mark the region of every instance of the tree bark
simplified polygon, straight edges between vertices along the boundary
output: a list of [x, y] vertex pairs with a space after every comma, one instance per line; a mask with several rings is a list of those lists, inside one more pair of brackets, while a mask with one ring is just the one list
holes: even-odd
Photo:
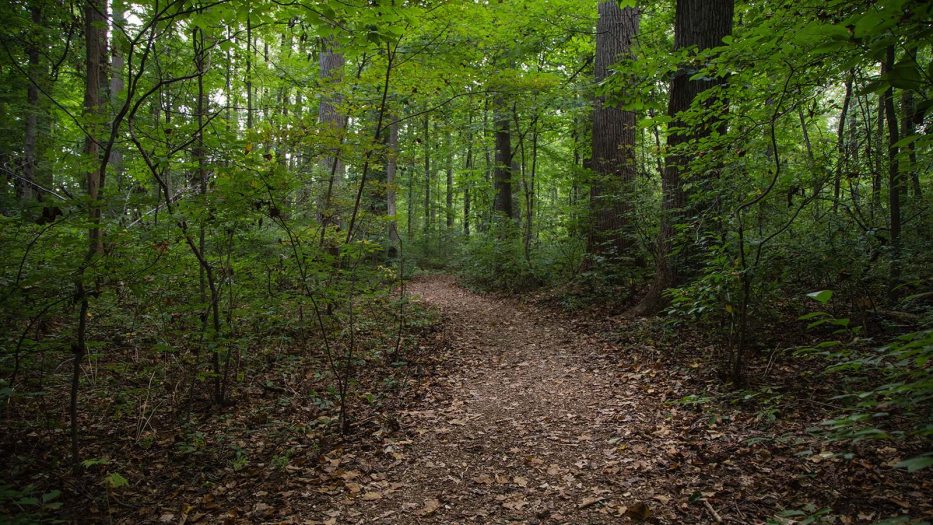
[[391, 259], [398, 256], [400, 244], [400, 238], [398, 232], [396, 216], [397, 212], [396, 193], [396, 185], [395, 181], [397, 168], [399, 143], [399, 125], [397, 117], [390, 116], [391, 121], [389, 125], [387, 137], [386, 180], [386, 212], [389, 218], [388, 227], [388, 238], [389, 242], [388, 255]]
[[[695, 71], [683, 65], [677, 72], [671, 82], [668, 112], [671, 121], [668, 128], [667, 149], [664, 171], [662, 175], [662, 197], [661, 226], [657, 249], [658, 254], [655, 278], [647, 294], [633, 310], [635, 314], [656, 313], [667, 304], [662, 292], [680, 283], [683, 277], [683, 269], [689, 256], [682, 255], [690, 248], [677, 250], [681, 255], [675, 256], [675, 225], [682, 220], [687, 201], [683, 180], [690, 158], [682, 151], [685, 144], [694, 139], [709, 135], [713, 128], [708, 125], [685, 122], [682, 113], [690, 108], [696, 96], [720, 81], [716, 79], [691, 79]], [[674, 51], [694, 48], [701, 51], [721, 45], [723, 37], [731, 33], [734, 8], [734, 0], [676, 0]]]
[[468, 117], [467, 133], [466, 137], [467, 147], [464, 164], [465, 176], [462, 180], [463, 185], [464, 197], [463, 205], [464, 205], [463, 225], [464, 235], [469, 238], [471, 223], [471, 189], [473, 162], [473, 133], [472, 128], [473, 116], [471, 110]]
[[[319, 122], [323, 129], [332, 134], [332, 139], [336, 145], [340, 143], [340, 136], [343, 132], [347, 124], [347, 118], [340, 108], [343, 98], [336, 90], [337, 84], [342, 80], [345, 60], [342, 54], [336, 51], [334, 41], [330, 39], [322, 39], [319, 63], [319, 74], [326, 91], [331, 89], [332, 93], [323, 95], [319, 105]], [[331, 224], [333, 220], [331, 208], [333, 195], [340, 185], [343, 178], [344, 167], [340, 157], [340, 146], [335, 146], [331, 151], [330, 155], [321, 160], [321, 170], [328, 177], [327, 187], [319, 204], [319, 217], [324, 225]]]
[[[119, 29], [113, 29], [111, 43], [111, 61], [109, 90], [111, 113], [114, 117], [124, 102], [123, 98], [124, 82], [124, 71], [123, 40], [118, 36], [122, 34]], [[114, 144], [110, 156], [110, 161], [118, 188], [123, 189], [124, 170], [123, 151], [121, 145]], [[113, 0], [112, 5], [113, 11], [112, 16], [113, 26], [122, 26], [125, 22], [125, 3], [121, 0]]]
[[432, 222], [431, 195], [431, 182], [432, 184], [431, 169], [430, 140], [430, 122], [429, 113], [425, 113], [423, 120], [424, 163], [424, 220], [423, 229], [426, 238], [429, 235], [433, 226]]
[[445, 168], [446, 176], [446, 196], [445, 211], [446, 227], [449, 233], [453, 228], [454, 217], [453, 208], [453, 155], [451, 134], [449, 131], [445, 134], [446, 158], [446, 164]]
[[84, 111], [88, 121], [88, 132], [85, 138], [84, 152], [91, 167], [86, 173], [86, 186], [89, 204], [88, 212], [90, 225], [88, 235], [88, 251], [76, 277], [76, 296], [80, 303], [78, 325], [75, 342], [72, 346], [73, 361], [72, 366], [72, 380], [69, 405], [71, 449], [73, 466], [76, 470], [80, 463], [78, 429], [78, 396], [82, 362], [87, 349], [86, 338], [89, 308], [89, 294], [84, 283], [84, 273], [95, 257], [103, 254], [103, 241], [100, 227], [102, 190], [106, 163], [101, 164], [100, 131], [102, 122], [103, 98], [102, 88], [106, 83], [106, 58], [107, 54], [106, 31], [106, 4], [99, 0], [87, 0], [84, 6], [85, 54], [85, 84]]
[[[609, 106], [603, 97], [597, 97], [594, 101], [592, 129], [592, 168], [596, 175], [591, 187], [591, 198], [592, 220], [587, 241], [589, 253], [613, 257], [620, 257], [631, 248], [627, 242], [630, 236], [626, 229], [631, 211], [631, 184], [635, 177], [635, 113]], [[615, 0], [601, 2], [598, 6], [599, 17], [597, 27], [595, 65], [595, 79], [598, 84], [611, 74], [610, 67], [631, 55], [631, 47], [639, 29], [639, 11], [630, 7], [622, 9]]]
[[841, 181], [848, 164], [848, 150], [845, 139], [846, 122], [851, 101], [852, 91], [853, 74], [851, 72], [845, 83], [845, 93], [839, 119], [839, 123], [837, 129], [837, 144], [838, 156], [836, 168], [834, 176], [833, 195], [833, 211], [837, 211], [840, 197], [841, 185]]
[[511, 179], [511, 166], [512, 154], [510, 128], [510, 112], [503, 95], [498, 94], [493, 97], [493, 116], [495, 131], [495, 164], [493, 170], [495, 196], [493, 210], [495, 214], [509, 219], [513, 219], [513, 213]]
[[[31, 79], [27, 84], [26, 100], [27, 104], [27, 111], [25, 120], [23, 180], [15, 179], [15, 187], [17, 196], [24, 201], [39, 200], [43, 198], [42, 191], [37, 187], [39, 175], [39, 154], [38, 150], [39, 134], [39, 117], [43, 110], [40, 102], [39, 89], [37, 84], [41, 82], [44, 76], [41, 68], [39, 42], [33, 41], [27, 45], [26, 50], [29, 64], [28, 73]], [[33, 4], [30, 8], [32, 22], [37, 29], [42, 26], [41, 6]], [[36, 30], [34, 38], [39, 39], [40, 31]]]

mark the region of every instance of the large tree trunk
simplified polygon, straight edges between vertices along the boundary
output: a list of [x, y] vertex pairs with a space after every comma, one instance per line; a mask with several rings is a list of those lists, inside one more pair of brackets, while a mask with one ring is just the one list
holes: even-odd
[[[708, 135], [713, 128], [709, 125], [684, 122], [682, 112], [690, 108], [696, 96], [720, 81], [716, 79], [691, 79], [695, 71], [682, 66], [671, 81], [668, 111], [671, 121], [668, 127], [667, 152], [662, 180], [662, 203], [661, 228], [658, 243], [657, 268], [655, 278], [647, 294], [634, 309], [635, 314], [657, 313], [665, 304], [663, 291], [680, 283], [683, 276], [683, 269], [687, 264], [689, 247], [683, 245], [681, 250], [674, 250], [675, 226], [681, 219], [687, 203], [683, 178], [690, 159], [682, 149], [683, 145], [691, 140]], [[723, 37], [731, 33], [734, 8], [734, 0], [677, 0], [675, 19], [675, 50], [694, 48], [701, 51], [721, 45]], [[675, 251], [681, 254], [675, 258]]]
[[[592, 168], [597, 175], [591, 187], [592, 222], [588, 238], [588, 252], [617, 257], [623, 255], [630, 247], [627, 242], [629, 234], [624, 231], [631, 211], [631, 201], [626, 196], [635, 177], [635, 113], [608, 106], [603, 97], [597, 97], [594, 102], [592, 130]], [[636, 8], [620, 8], [615, 0], [601, 2], [598, 6], [599, 17], [597, 28], [595, 66], [595, 79], [597, 83], [602, 82], [610, 73], [611, 66], [630, 56], [632, 43], [638, 32], [639, 24], [639, 14]]]
[[512, 155], [510, 129], [510, 119], [511, 113], [505, 102], [502, 94], [493, 96], [493, 106], [495, 134], [495, 163], [493, 171], [495, 194], [493, 210], [495, 214], [511, 219], [513, 218], [513, 213], [511, 179], [511, 165]]

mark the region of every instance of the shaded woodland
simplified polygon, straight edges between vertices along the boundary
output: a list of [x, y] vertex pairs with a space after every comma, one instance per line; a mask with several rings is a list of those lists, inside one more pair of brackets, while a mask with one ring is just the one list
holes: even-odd
[[[500, 375], [484, 349], [497, 348], [506, 362], [526, 367], [539, 345], [541, 376], [516, 376], [517, 385], [567, 377], [593, 382], [593, 400], [614, 400], [612, 376], [637, 388], [626, 400], [662, 438], [699, 427], [742, 443], [709, 454], [679, 441], [644, 455], [672, 454], [651, 477], [652, 495], [583, 492], [564, 517], [543, 498], [527, 506], [504, 494], [494, 514], [455, 514], [457, 497], [419, 494], [419, 510], [387, 510], [390, 523], [412, 522], [923, 523], [933, 518], [929, 503], [933, 393], [933, 3], [915, 0], [609, 0], [145, 0], [4, 0], [0, 13], [0, 521], [15, 523], [376, 522], [389, 481], [375, 469], [335, 470], [350, 449], [358, 457], [417, 438], [442, 423], [405, 420], [431, 400], [468, 398], [462, 369]], [[722, 465], [753, 465], [762, 492], [783, 490], [809, 475], [798, 491], [760, 502], [684, 487], [682, 498], [656, 492], [691, 453], [723, 482], [742, 478]], [[256, 502], [263, 495], [293, 487], [283, 499], [334, 503], [337, 493], [376, 507], [350, 515]], [[622, 415], [595, 431], [620, 465], [641, 464], [625, 452]], [[474, 482], [484, 491], [506, 484], [526, 493], [538, 485], [521, 472]], [[542, 475], [565, 476], [573, 467], [528, 461]], [[344, 477], [335, 493], [309, 471]], [[499, 424], [465, 419], [464, 436]], [[622, 466], [601, 477], [634, 477]]]

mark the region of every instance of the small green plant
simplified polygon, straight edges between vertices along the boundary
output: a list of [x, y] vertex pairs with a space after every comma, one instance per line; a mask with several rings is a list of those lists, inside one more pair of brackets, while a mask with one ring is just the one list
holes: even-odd
[[807, 504], [801, 509], [789, 509], [780, 512], [766, 522], [769, 525], [801, 525], [826, 524], [834, 523], [836, 518], [831, 515], [831, 509], [827, 508], [818, 508], [812, 504]]
[[670, 403], [683, 406], [697, 407], [705, 405], [711, 402], [713, 398], [709, 396], [702, 395], [690, 394], [679, 399], [675, 400]]
[[236, 472], [240, 471], [248, 465], [249, 461], [248, 456], [244, 450], [240, 446], [235, 446], [234, 449], [235, 454], [231, 464], [232, 469]]
[[290, 461], [294, 453], [293, 450], [289, 449], [284, 452], [285, 453], [275, 455], [271, 460], [271, 465], [274, 469], [279, 470], [284, 470], [290, 463]]
[[[53, 490], [46, 492], [39, 492], [34, 485], [29, 485], [19, 488], [5, 484], [0, 484], [0, 521], [12, 524], [21, 524], [34, 523], [47, 520], [43, 519], [50, 513], [62, 507], [62, 502], [58, 501], [61, 494], [60, 490]], [[11, 511], [17, 514], [11, 515], [7, 513]]]
[[189, 434], [188, 438], [177, 445], [180, 452], [184, 454], [192, 454], [204, 448], [206, 444], [206, 437], [204, 433], [199, 431], [196, 431]]
[[[933, 330], [923, 330], [902, 335], [887, 345], [866, 349], [854, 344], [858, 327], [851, 328], [847, 319], [840, 319], [823, 310], [802, 316], [802, 320], [809, 321], [808, 329], [826, 325], [838, 327], [832, 334], [847, 336], [845, 340], [826, 340], [797, 350], [797, 355], [818, 356], [830, 362], [823, 371], [828, 375], [844, 374], [852, 384], [861, 385], [834, 398], [846, 404], [843, 414], [823, 422], [823, 429], [827, 440], [854, 443], [865, 440], [903, 440], [911, 437], [926, 440], [933, 434], [929, 421], [933, 420], [933, 380], [928, 369], [933, 358]], [[914, 472], [933, 465], [933, 453], [929, 452], [907, 459], [895, 466]], [[823, 290], [806, 295], [822, 305], [827, 305], [833, 296], [831, 291]]]

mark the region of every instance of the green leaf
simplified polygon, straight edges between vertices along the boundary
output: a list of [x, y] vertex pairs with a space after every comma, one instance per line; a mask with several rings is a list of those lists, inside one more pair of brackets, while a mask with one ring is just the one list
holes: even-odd
[[925, 454], [904, 460], [896, 464], [894, 468], [904, 468], [909, 472], [916, 472], [933, 465], [933, 453], [927, 453]]
[[110, 473], [104, 480], [105, 484], [111, 489], [116, 489], [124, 486], [128, 486], [129, 483], [127, 479], [118, 473]]
[[832, 297], [833, 293], [831, 290], [823, 290], [819, 291], [813, 292], [807, 294], [807, 296], [813, 299], [821, 304], [827, 304]]

